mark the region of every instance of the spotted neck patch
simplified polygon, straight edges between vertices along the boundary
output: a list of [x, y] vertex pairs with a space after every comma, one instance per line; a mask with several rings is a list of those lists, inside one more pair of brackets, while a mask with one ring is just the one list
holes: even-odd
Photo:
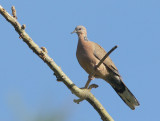
[[84, 36], [84, 40], [87, 41], [89, 41], [87, 37], [88, 36]]

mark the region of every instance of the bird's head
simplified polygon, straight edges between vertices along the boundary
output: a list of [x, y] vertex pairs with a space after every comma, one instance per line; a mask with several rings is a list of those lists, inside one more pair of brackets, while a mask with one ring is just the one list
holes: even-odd
[[81, 34], [86, 36], [87, 35], [87, 31], [85, 27], [80, 25], [78, 26], [77, 26], [73, 32], [70, 34], [77, 33], [78, 35], [82, 35]]

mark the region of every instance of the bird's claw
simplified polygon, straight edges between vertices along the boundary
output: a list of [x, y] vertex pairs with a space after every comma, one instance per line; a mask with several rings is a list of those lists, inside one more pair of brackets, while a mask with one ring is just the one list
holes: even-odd
[[90, 91], [92, 88], [98, 88], [98, 85], [96, 84], [91, 84], [88, 88], [84, 87], [83, 87], [79, 89], [86, 89]]
[[98, 88], [98, 85], [96, 84], [91, 84], [88, 89], [92, 90], [90, 89], [94, 88]]

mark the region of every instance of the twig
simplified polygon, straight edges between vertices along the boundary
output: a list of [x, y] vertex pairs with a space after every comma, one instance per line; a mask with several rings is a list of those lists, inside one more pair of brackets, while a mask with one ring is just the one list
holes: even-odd
[[115, 46], [107, 53], [106, 54], [100, 61], [97, 65], [96, 68], [98, 68], [104, 61], [114, 50], [118, 47], [117, 45]]
[[12, 6], [11, 8], [13, 17], [16, 19], [17, 19], [15, 6]]
[[0, 5], [0, 12], [3, 17], [10, 23], [11, 23], [17, 32], [23, 40], [35, 54], [37, 54], [54, 72], [56, 76], [61, 78], [62, 82], [69, 88], [71, 92], [81, 99], [86, 99], [94, 108], [99, 114], [100, 115], [102, 120], [105, 121], [113, 121], [112, 117], [111, 117], [102, 105], [94, 96], [90, 91], [84, 91], [76, 86], [65, 74], [58, 65], [54, 62], [52, 58], [48, 56], [48, 54], [41, 49], [31, 38], [25, 31], [21, 26], [21, 24], [13, 17]]

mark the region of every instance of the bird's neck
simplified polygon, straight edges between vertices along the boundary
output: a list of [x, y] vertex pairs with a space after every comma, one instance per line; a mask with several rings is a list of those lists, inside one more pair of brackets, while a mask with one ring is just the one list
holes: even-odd
[[79, 38], [79, 42], [84, 42], [88, 41], [87, 35], [83, 34], [79, 34], [78, 36]]
[[87, 48], [89, 48], [87, 46], [89, 45], [87, 43], [89, 42], [87, 38], [84, 34], [79, 34], [78, 37], [79, 38], [77, 48], [77, 54], [80, 53], [85, 53]]

